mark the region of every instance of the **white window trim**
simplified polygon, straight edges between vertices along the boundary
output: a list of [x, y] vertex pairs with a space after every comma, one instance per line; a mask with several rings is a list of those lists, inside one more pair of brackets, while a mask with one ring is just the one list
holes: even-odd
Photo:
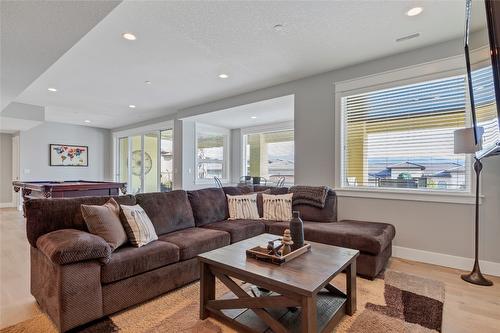
[[[475, 204], [475, 188], [474, 173], [470, 171], [469, 191], [463, 192], [441, 192], [437, 190], [432, 191], [405, 189], [406, 190], [379, 188], [375, 189], [347, 187], [342, 186], [344, 137], [344, 115], [342, 111], [342, 98], [349, 95], [384, 89], [461, 75], [465, 75], [464, 70], [465, 61], [462, 55], [403, 68], [349, 80], [336, 82], [334, 86], [335, 105], [334, 116], [335, 140], [335, 186], [338, 196], [401, 200], [454, 203]], [[470, 105], [466, 103], [467, 116], [470, 117]], [[471, 156], [467, 156], [467, 163], [471, 166]]]
[[158, 131], [168, 129], [174, 129], [174, 122], [173, 120], [169, 120], [163, 122], [147, 125], [124, 130], [120, 131], [112, 132], [114, 138], [126, 137], [131, 136], [144, 134], [149, 133], [154, 131]]
[[199, 179], [197, 170], [198, 164], [198, 159], [197, 155], [198, 147], [198, 142], [197, 140], [199, 132], [220, 135], [225, 135], [224, 152], [224, 159], [223, 163], [226, 171], [224, 177], [220, 179], [223, 184], [229, 184], [231, 179], [230, 164], [230, 153], [231, 137], [231, 133], [230, 129], [224, 128], [202, 123], [195, 122], [194, 141], [195, 146], [194, 155], [194, 184], [199, 185], [214, 184], [214, 179]]
[[294, 122], [292, 121], [288, 121], [286, 122], [282, 122], [257, 126], [246, 127], [241, 129], [241, 136], [245, 135], [252, 134], [267, 132], [274, 132], [290, 130], [294, 130]]
[[[288, 121], [284, 122], [263, 125], [257, 126], [246, 127], [241, 129], [241, 153], [242, 151], [241, 158], [241, 167], [240, 174], [245, 175], [247, 170], [246, 169], [246, 143], [245, 136], [251, 134], [257, 134], [271, 132], [289, 131], [290, 130], [294, 131], [294, 121]], [[284, 183], [287, 185], [294, 185], [289, 183]], [[294, 172], [295, 174], [295, 167]]]
[[[409, 189], [401, 190], [386, 188], [379, 188], [375, 189], [367, 188], [351, 188], [345, 187], [343, 188], [335, 188], [336, 194], [341, 197], [367, 198], [409, 201], [430, 202], [464, 204], [475, 204], [475, 195], [468, 192], [463, 193], [455, 192], [447, 192], [445, 193], [434, 190], [435, 191], [430, 191]], [[482, 202], [483, 194], [480, 197], [480, 205]]]
[[[174, 120], [169, 120], [161, 122], [128, 129], [125, 130], [112, 132], [112, 150], [113, 162], [112, 164], [113, 168], [112, 172], [112, 176], [115, 181], [119, 181], [118, 177], [119, 171], [119, 155], [118, 157], [119, 149], [119, 142], [120, 138], [147, 134], [153, 132], [171, 129], [175, 134], [174, 124]], [[176, 177], [175, 170], [174, 168], [173, 182], [172, 186], [174, 186], [176, 182]], [[158, 173], [158, 192], [160, 189], [160, 173]], [[158, 157], [158, 170], [160, 170], [161, 166], [161, 161]], [[158, 156], [161, 148], [158, 144]], [[127, 190], [130, 185], [127, 182]], [[175, 136], [173, 133], [173, 140], [175, 140]], [[141, 137], [141, 145], [143, 145], [142, 139]], [[143, 159], [144, 157], [144, 149], [143, 151]], [[173, 141], [173, 147], [175, 144]], [[173, 158], [175, 159], [175, 153]], [[173, 160], [173, 166], [175, 163]], [[142, 185], [144, 186], [144, 181]], [[129, 153], [130, 156], [130, 150]]]

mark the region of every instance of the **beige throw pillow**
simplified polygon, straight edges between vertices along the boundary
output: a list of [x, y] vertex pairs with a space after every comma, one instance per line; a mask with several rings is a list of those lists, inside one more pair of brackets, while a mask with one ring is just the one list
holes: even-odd
[[228, 204], [229, 212], [229, 220], [244, 219], [260, 219], [257, 204], [257, 194], [243, 195], [226, 195]]
[[124, 226], [131, 244], [136, 247], [140, 247], [145, 245], [153, 241], [158, 239], [156, 232], [152, 223], [150, 219], [144, 210], [140, 205], [136, 205], [132, 206], [121, 205], [121, 207], [125, 217]]
[[109, 245], [112, 251], [127, 242], [127, 236], [119, 218], [120, 208], [119, 204], [111, 197], [108, 202], [103, 205], [81, 205], [81, 211], [89, 232], [103, 238]]
[[262, 194], [263, 200], [263, 217], [265, 220], [278, 221], [290, 221], [292, 218], [292, 202], [293, 192], [288, 194], [278, 195]]

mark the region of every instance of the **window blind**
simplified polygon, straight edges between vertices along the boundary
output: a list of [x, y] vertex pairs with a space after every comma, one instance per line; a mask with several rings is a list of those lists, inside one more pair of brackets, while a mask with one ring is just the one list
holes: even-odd
[[483, 144], [483, 148], [490, 147], [499, 140], [498, 123], [498, 119], [494, 91], [492, 69], [490, 65], [473, 71], [472, 74], [472, 78], [474, 90], [474, 97], [476, 109], [476, 114], [478, 125], [484, 127]]
[[342, 110], [344, 117], [343, 164], [343, 186], [352, 187], [368, 187], [452, 191], [464, 191], [469, 189], [469, 170], [465, 155], [455, 155], [453, 137], [454, 131], [465, 126], [466, 81], [464, 76], [458, 76], [347, 96], [342, 98]]

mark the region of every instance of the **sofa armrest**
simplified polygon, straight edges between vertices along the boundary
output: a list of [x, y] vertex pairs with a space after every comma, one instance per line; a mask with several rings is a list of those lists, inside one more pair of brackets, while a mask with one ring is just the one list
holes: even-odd
[[98, 260], [106, 264], [111, 259], [111, 249], [105, 240], [98, 236], [82, 231], [74, 229], [61, 229], [46, 234], [38, 238], [36, 244], [38, 249], [54, 263], [61, 265], [88, 260]]

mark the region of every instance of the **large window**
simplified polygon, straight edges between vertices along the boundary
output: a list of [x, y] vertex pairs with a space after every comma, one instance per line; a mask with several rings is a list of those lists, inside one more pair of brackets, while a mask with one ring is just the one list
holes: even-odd
[[268, 182], [277, 182], [284, 176], [286, 184], [294, 184], [294, 130], [281, 130], [279, 131], [270, 131], [247, 134], [243, 136], [245, 150], [244, 155], [244, 175], [254, 177], [262, 177]]
[[144, 192], [170, 191], [172, 189], [173, 173], [172, 143], [173, 129], [159, 130], [149, 131], [143, 134], [119, 137], [117, 141], [117, 179], [122, 182], [127, 182], [128, 192], [133, 194]]
[[466, 155], [454, 155], [454, 130], [466, 126], [466, 83], [464, 75], [441, 79], [354, 94], [344, 95], [341, 100], [343, 120], [342, 187], [388, 188], [452, 191], [468, 191], [470, 170]]
[[213, 182], [214, 176], [226, 182], [229, 178], [228, 166], [229, 136], [229, 130], [213, 126], [197, 123], [196, 126], [196, 180], [203, 182], [208, 181]]

